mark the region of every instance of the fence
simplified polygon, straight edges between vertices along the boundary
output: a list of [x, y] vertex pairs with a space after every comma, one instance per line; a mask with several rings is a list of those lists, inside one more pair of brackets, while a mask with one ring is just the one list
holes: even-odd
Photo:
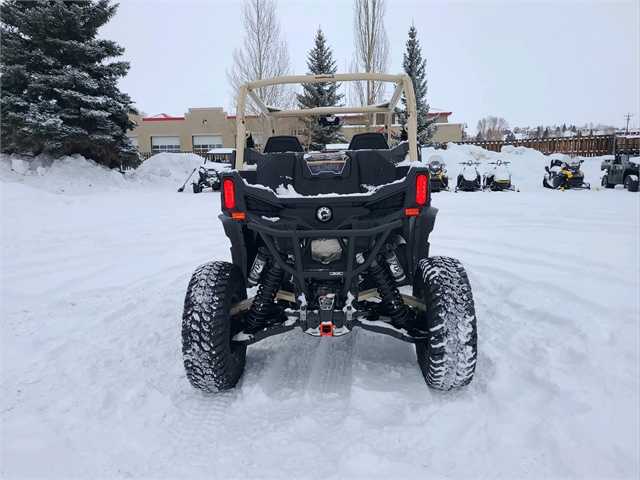
[[618, 153], [640, 154], [640, 136], [598, 135], [595, 136], [565, 137], [538, 139], [524, 139], [512, 141], [473, 141], [463, 142], [457, 144], [469, 144], [479, 146], [487, 150], [499, 152], [504, 145], [521, 146], [537, 150], [546, 155], [554, 153], [574, 154], [585, 157], [590, 157], [614, 154], [614, 144], [617, 144], [616, 149]]

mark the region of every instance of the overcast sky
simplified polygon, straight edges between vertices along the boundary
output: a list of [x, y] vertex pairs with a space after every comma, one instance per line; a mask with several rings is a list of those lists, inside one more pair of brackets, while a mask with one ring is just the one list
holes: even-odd
[[[453, 112], [449, 122], [468, 124], [470, 133], [474, 133], [478, 119], [490, 115], [505, 117], [511, 127], [523, 126], [601, 123], [624, 127], [626, 113], [632, 114], [629, 126], [640, 126], [640, 5], [639, 1], [527, 1], [478, 2], [472, 1], [388, 1], [385, 22], [392, 58], [390, 73], [400, 73], [409, 27], [415, 24], [424, 57], [427, 61], [428, 102], [432, 108]], [[242, 45], [241, 1], [141, 1], [121, 0], [116, 16], [100, 30], [101, 37], [113, 40], [126, 49], [124, 59], [131, 63], [131, 71], [120, 83], [121, 89], [132, 97], [138, 109], [151, 116], [160, 112], [181, 117], [189, 108], [220, 107], [232, 112], [225, 71], [231, 67], [233, 47]], [[347, 68], [353, 53], [353, 1], [280, 1], [277, 10], [283, 32], [288, 40], [294, 74], [307, 73], [306, 57], [312, 47], [317, 27], [321, 25], [341, 73]]]

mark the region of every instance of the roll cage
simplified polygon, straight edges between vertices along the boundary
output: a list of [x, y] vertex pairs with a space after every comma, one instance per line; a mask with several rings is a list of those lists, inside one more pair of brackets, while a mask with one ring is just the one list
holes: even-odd
[[[247, 97], [251, 98], [269, 121], [271, 131], [271, 135], [275, 135], [275, 117], [345, 114], [354, 113], [385, 113], [386, 132], [391, 132], [391, 122], [392, 114], [403, 92], [407, 101], [407, 131], [410, 161], [418, 161], [417, 138], [417, 113], [415, 95], [411, 78], [407, 75], [395, 75], [376, 73], [353, 73], [348, 74], [284, 76], [254, 81], [246, 83], [239, 87], [236, 115], [236, 126], [237, 130], [236, 145], [235, 170], [242, 170], [244, 163], [244, 152], [246, 132], [246, 121], [245, 121]], [[341, 107], [323, 107], [307, 109], [282, 109], [266, 105], [262, 99], [258, 96], [257, 89], [268, 86], [283, 84], [295, 84], [356, 82], [359, 81], [377, 81], [397, 84], [389, 101], [376, 105]]]

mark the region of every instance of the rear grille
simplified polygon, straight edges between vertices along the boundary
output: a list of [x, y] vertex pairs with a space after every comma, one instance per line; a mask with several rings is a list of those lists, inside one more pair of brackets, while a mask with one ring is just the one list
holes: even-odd
[[381, 213], [386, 211], [390, 212], [399, 210], [404, 207], [405, 197], [405, 193], [406, 192], [402, 191], [376, 202], [370, 204], [365, 207], [372, 213]]
[[245, 195], [245, 204], [248, 211], [260, 214], [279, 215], [281, 211], [280, 207], [264, 202], [264, 201], [248, 195]]

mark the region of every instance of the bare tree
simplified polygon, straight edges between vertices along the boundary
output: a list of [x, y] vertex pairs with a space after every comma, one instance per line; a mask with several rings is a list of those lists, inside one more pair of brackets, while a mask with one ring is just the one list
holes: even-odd
[[[355, 50], [350, 67], [351, 72], [380, 73], [388, 73], [390, 61], [390, 47], [383, 21], [386, 10], [386, 0], [354, 0], [354, 44]], [[385, 93], [385, 82], [365, 81], [367, 82], [352, 82], [352, 104], [367, 105], [374, 105], [382, 101]], [[369, 131], [372, 121], [372, 115], [365, 115], [365, 127]]]
[[489, 116], [479, 120], [476, 128], [478, 132], [477, 137], [478, 140], [501, 140], [505, 131], [509, 129], [509, 123], [502, 117]]
[[[291, 66], [287, 40], [281, 33], [280, 22], [276, 15], [276, 0], [244, 0], [242, 7], [242, 21], [245, 34], [242, 48], [235, 47], [233, 51], [233, 65], [226, 71], [232, 105], [230, 110], [235, 111], [239, 86], [247, 82], [291, 74]], [[290, 85], [275, 85], [261, 88], [256, 91], [266, 105], [290, 108], [294, 101], [294, 92]], [[247, 110], [249, 114], [260, 114], [259, 109], [249, 100]]]

